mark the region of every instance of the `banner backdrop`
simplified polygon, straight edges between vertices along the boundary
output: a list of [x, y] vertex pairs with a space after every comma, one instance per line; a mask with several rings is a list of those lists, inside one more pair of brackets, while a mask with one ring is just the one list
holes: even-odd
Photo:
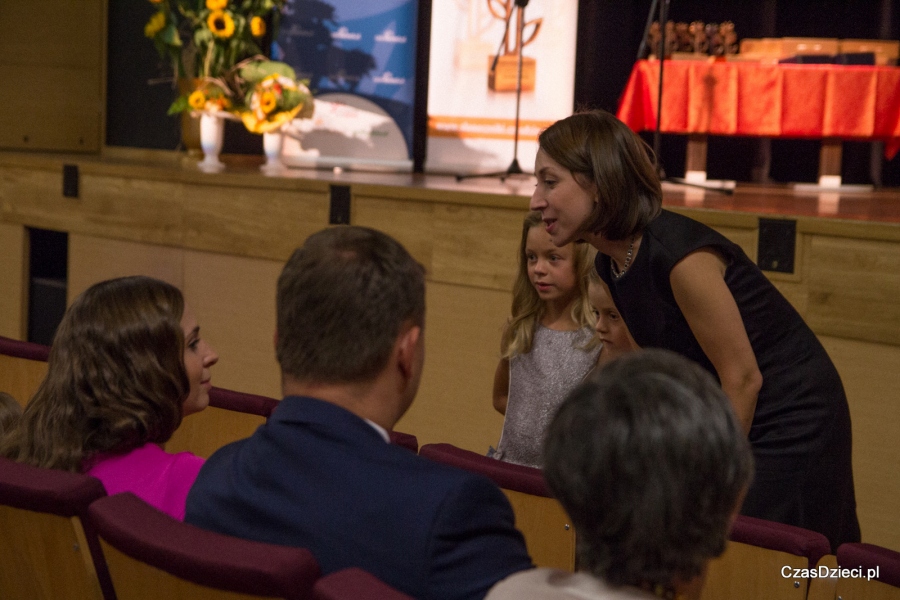
[[[279, 36], [273, 44], [273, 58], [286, 62], [296, 70], [298, 78], [309, 79], [309, 87], [317, 97], [330, 100], [310, 123], [296, 123], [303, 132], [319, 129], [330, 133], [316, 138], [323, 147], [313, 149], [315, 154], [325, 156], [338, 152], [348, 154], [342, 158], [381, 156], [388, 162], [411, 164], [415, 78], [417, 0], [289, 0], [281, 25]], [[347, 119], [348, 111], [338, 111], [332, 103], [339, 100], [348, 104], [360, 116], [360, 128], [356, 129]], [[383, 114], [390, 117], [385, 127], [371, 127]], [[378, 150], [389, 137], [391, 153]], [[308, 150], [304, 137], [304, 150]]]
[[[429, 77], [426, 171], [459, 173], [503, 171], [512, 163], [516, 106], [517, 47], [523, 45], [523, 64], [518, 157], [523, 171], [532, 172], [538, 133], [556, 120], [570, 115], [573, 111], [575, 58], [577, 23], [577, 0], [531, 0], [522, 11], [513, 0], [436, 0], [432, 5], [432, 20]], [[509, 32], [504, 36], [505, 20], [511, 14]], [[500, 54], [495, 71], [490, 71], [499, 47]], [[518, 36], [519, 24], [523, 20], [524, 32]]]

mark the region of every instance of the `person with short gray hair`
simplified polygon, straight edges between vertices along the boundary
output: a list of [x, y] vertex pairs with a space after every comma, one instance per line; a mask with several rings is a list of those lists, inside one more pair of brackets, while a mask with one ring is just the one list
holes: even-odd
[[550, 488], [569, 515], [576, 529], [578, 573], [572, 574], [543, 568], [513, 575], [494, 587], [487, 600], [690, 598], [699, 596], [707, 562], [724, 552], [728, 531], [750, 482], [753, 470], [753, 455], [725, 394], [712, 376], [699, 366], [673, 352], [655, 349], [623, 355], [594, 372], [567, 397], [549, 427], [544, 450], [544, 475]]

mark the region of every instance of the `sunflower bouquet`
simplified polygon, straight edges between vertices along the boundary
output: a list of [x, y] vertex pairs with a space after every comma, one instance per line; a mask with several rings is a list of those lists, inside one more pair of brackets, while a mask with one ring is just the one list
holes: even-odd
[[190, 110], [198, 110], [191, 98], [199, 105], [199, 97], [194, 93], [210, 87], [212, 82], [229, 97], [231, 106], [236, 108], [242, 101], [240, 85], [233, 81], [240, 64], [249, 58], [261, 55], [263, 42], [267, 32], [277, 30], [281, 11], [288, 0], [147, 0], [158, 9], [145, 25], [144, 34], [153, 41], [161, 57], [171, 61], [174, 75], [180, 78], [194, 78], [197, 87], [178, 98], [169, 109], [170, 114]]
[[246, 96], [246, 109], [239, 115], [248, 131], [258, 134], [270, 133], [278, 130], [297, 117], [308, 118], [313, 114], [312, 94], [305, 83], [297, 81], [293, 69], [284, 63], [269, 61], [250, 63], [241, 70], [241, 76], [251, 87]]

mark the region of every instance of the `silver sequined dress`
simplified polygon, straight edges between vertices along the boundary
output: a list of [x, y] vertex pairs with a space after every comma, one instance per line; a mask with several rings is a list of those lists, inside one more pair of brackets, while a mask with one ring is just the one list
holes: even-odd
[[600, 350], [599, 346], [587, 351], [580, 349], [595, 333], [589, 328], [573, 331], [557, 331], [538, 325], [535, 331], [532, 349], [529, 353], [516, 355], [510, 359], [510, 376], [508, 402], [501, 438], [496, 451], [493, 456], [505, 461], [539, 468], [541, 464], [541, 449], [545, 432], [558, 407], [568, 394], [596, 364]]

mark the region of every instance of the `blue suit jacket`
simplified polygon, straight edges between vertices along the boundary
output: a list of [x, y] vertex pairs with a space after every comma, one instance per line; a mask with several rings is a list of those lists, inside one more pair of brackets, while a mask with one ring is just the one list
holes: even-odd
[[366, 421], [333, 404], [307, 397], [287, 397], [252, 437], [224, 446], [205, 463], [188, 497], [186, 521], [207, 529], [249, 539], [308, 548], [316, 556], [325, 574], [351, 566], [361, 567], [398, 589], [417, 598], [449, 600], [482, 598], [493, 584], [511, 574], [532, 566], [509, 504], [502, 492], [489, 479], [424, 459], [406, 449], [388, 444]]

